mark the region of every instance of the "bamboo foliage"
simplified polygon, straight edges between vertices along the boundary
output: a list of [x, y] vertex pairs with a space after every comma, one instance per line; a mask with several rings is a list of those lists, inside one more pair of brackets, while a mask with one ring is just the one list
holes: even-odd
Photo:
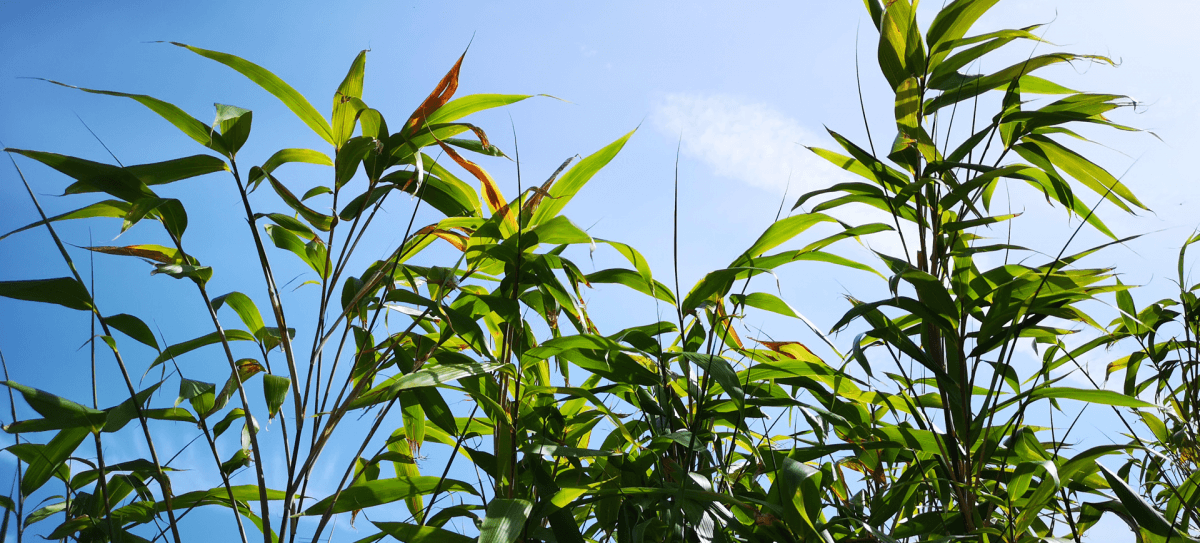
[[[169, 344], [135, 315], [103, 313], [57, 234], [53, 236], [71, 273], [58, 278], [0, 282], [0, 296], [91, 312], [128, 388], [128, 400], [103, 410], [8, 380], [3, 383], [41, 417], [7, 424], [20, 473], [16, 494], [2, 505], [18, 514], [19, 532], [36, 523], [54, 524], [47, 537], [85, 541], [180, 541], [197, 537], [177, 527], [197, 507], [228, 508], [243, 541], [318, 541], [341, 515], [378, 528], [360, 541], [808, 541], [1081, 540], [1103, 513], [1115, 514], [1149, 540], [1188, 539], [1195, 530], [1194, 294], [1184, 289], [1176, 306], [1162, 301], [1139, 312], [1112, 269], [1082, 265], [1101, 246], [1043, 257], [1014, 244], [989, 242], [981, 229], [1021, 219], [992, 211], [997, 186], [1021, 183], [1117, 244], [1120, 240], [1094, 211], [1100, 201], [1127, 212], [1146, 208], [1121, 181], [1065, 143], [1080, 123], [1131, 131], [1105, 115], [1133, 103], [1119, 95], [1074, 92], [1034, 73], [1059, 63], [1108, 62], [1104, 57], [1057, 52], [1036, 55], [987, 75], [968, 70], [1004, 46], [1038, 43], [1037, 27], [971, 33], [996, 0], [956, 0], [942, 7], [922, 30], [914, 2], [865, 0], [878, 39], [878, 65], [894, 95], [895, 131], [890, 147], [875, 147], [876, 126], [865, 147], [831, 130], [840, 150], [811, 150], [860, 178], [803, 195], [734, 260], [686, 290], [660, 282], [641, 253], [628, 244], [595, 238], [562, 214], [567, 205], [629, 143], [633, 131], [536, 183], [521, 184], [518, 155], [517, 193], [506, 197], [481, 158], [506, 156], [468, 116], [528, 99], [528, 95], [457, 95], [462, 57], [411, 115], [391, 125], [365, 101], [366, 52], [359, 53], [334, 95], [328, 120], [304, 96], [265, 68], [239, 57], [177, 43], [180, 48], [231, 68], [277, 98], [326, 145], [325, 150], [282, 148], [260, 163], [238, 154], [253, 133], [253, 111], [219, 103], [211, 126], [157, 97], [102, 90], [78, 90], [137, 101], [204, 147], [202, 154], [152, 164], [115, 166], [48, 152], [7, 149], [74, 179], [69, 195], [105, 193], [103, 201], [39, 220], [4, 236], [73, 219], [122, 218], [121, 232], [146, 219], [161, 226], [161, 244], [86, 247], [105, 256], [141, 258], [158, 274], [184, 281], [204, 305], [206, 326], [187, 341]], [[185, 202], [158, 194], [200, 175], [222, 176], [237, 189], [257, 259], [245, 265], [263, 279], [258, 292], [209, 293], [213, 269], [199, 260], [206, 247], [188, 236]], [[837, 266], [886, 281], [889, 297], [851, 302], [833, 329], [859, 332], [840, 346], [760, 281], [796, 262]], [[1066, 432], [1030, 425], [1027, 414], [1068, 401], [1134, 411], [1153, 431], [1154, 444], [1141, 439], [1075, 451]], [[1088, 349], [1135, 338], [1140, 350], [1111, 366], [1127, 375], [1125, 391], [1067, 386], [1060, 370], [1082, 353], [1062, 340], [1073, 324], [1105, 331]], [[155, 429], [198, 429], [213, 463], [187, 467], [211, 475], [212, 489], [175, 493], [173, 469], [154, 452]], [[616, 329], [589, 316], [586, 297], [602, 288], [626, 288], [670, 309], [674, 318]], [[385, 201], [407, 204], [405, 234], [387, 256], [357, 269], [354, 255]], [[312, 323], [284, 303], [275, 269], [298, 260], [319, 292]], [[821, 357], [799, 340], [757, 340], [737, 330], [751, 313], [773, 314], [829, 346]], [[106, 465], [101, 441], [136, 419], [152, 457]], [[219, 347], [229, 376], [223, 383], [189, 379], [176, 359], [198, 349]], [[840, 255], [837, 247], [866, 237], [895, 236], [904, 252], [861, 263]], [[615, 251], [628, 265], [585, 273], [570, 255], [598, 248]], [[1113, 294], [1122, 317], [1106, 329], [1084, 310], [1086, 302]], [[1012, 362], [1019, 342], [1032, 340], [1044, 356], [1036, 373], [1021, 376]], [[299, 163], [324, 167], [325, 183], [301, 194], [287, 175]], [[132, 339], [160, 353], [146, 365], [125, 361], [117, 347]], [[850, 204], [878, 209], [882, 222], [852, 225], [838, 219]], [[30, 512], [22, 504], [57, 478], [67, 492]], [[1185, 337], [1164, 342], [1155, 335], [1162, 324], [1183, 318]], [[1030, 257], [988, 268], [976, 255], [997, 252]], [[90, 434], [97, 462], [78, 472], [76, 459]], [[139, 391], [130, 376], [152, 368], [165, 377]], [[260, 425], [277, 419], [282, 439], [259, 440]], [[334, 489], [315, 489], [317, 473], [336, 473]], [[268, 188], [279, 200], [267, 209], [253, 192]], [[442, 215], [433, 224], [417, 224], [422, 209]], [[1129, 459], [1117, 472], [1101, 466], [1101, 460]], [[448, 400], [453, 395], [469, 397], [466, 410]], [[258, 348], [255, 357], [237, 357], [247, 344]], [[277, 472], [264, 457], [285, 459]]]

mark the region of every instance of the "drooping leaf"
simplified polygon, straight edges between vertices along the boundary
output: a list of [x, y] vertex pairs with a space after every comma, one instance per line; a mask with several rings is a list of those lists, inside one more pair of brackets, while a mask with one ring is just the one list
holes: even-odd
[[227, 305], [236, 312], [251, 334], [262, 339], [260, 335], [265, 325], [258, 309], [252, 300], [241, 292], [234, 291], [211, 299], [212, 309], [217, 312], [223, 305]]
[[107, 325], [120, 331], [130, 337], [159, 351], [159, 349], [156, 338], [151, 330], [142, 320], [135, 316], [127, 314], [119, 314], [106, 317], [103, 320]]
[[224, 104], [215, 104], [217, 112], [213, 128], [219, 127], [221, 136], [224, 141], [227, 152], [231, 155], [235, 155], [245, 143], [251, 130], [253, 115], [252, 111], [235, 106]]
[[1157, 536], [1169, 538], [1175, 533], [1174, 526], [1163, 517], [1161, 513], [1148, 503], [1132, 488], [1126, 483], [1124, 479], [1101, 464], [1097, 464], [1101, 472], [1120, 501], [1125, 507], [1136, 522], [1139, 528], [1143, 529]]
[[328, 155], [314, 150], [297, 148], [288, 148], [277, 151], [257, 169], [252, 168], [249, 174], [247, 182], [250, 187], [257, 187], [266, 176], [273, 173], [278, 167], [288, 163], [307, 163], [333, 167], [333, 162]]
[[271, 418], [278, 414], [284, 402], [291, 383], [289, 378], [272, 374], [264, 375], [263, 382], [264, 394], [267, 404], [269, 416]]

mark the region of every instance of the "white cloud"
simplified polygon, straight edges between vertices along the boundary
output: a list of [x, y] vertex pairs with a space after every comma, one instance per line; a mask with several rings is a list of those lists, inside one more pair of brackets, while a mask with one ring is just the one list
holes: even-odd
[[[858, 178], [809, 151], [805, 146], [827, 147], [815, 133], [784, 113], [766, 104], [750, 102], [727, 95], [676, 94], [668, 94], [657, 106], [651, 116], [651, 121], [658, 129], [671, 137], [682, 137], [682, 155], [709, 165], [714, 174], [769, 191], [782, 192], [788, 186], [789, 200], [801, 194]], [[846, 205], [830, 213], [848, 223], [857, 225], [873, 222], [894, 223], [886, 212], [865, 205]], [[864, 237], [871, 249], [898, 256], [905, 254], [899, 239], [893, 232]], [[855, 248], [849, 256], [858, 259], [871, 256], [865, 248]], [[821, 196], [806, 204], [805, 208], [829, 198]]]
[[818, 136], [785, 114], [765, 104], [755, 103], [724, 95], [668, 94], [651, 115], [651, 122], [660, 130], [673, 137], [682, 136], [682, 153], [688, 157], [697, 159], [713, 168], [715, 174], [764, 189], [782, 191], [791, 177], [792, 194], [797, 194], [827, 185], [846, 173], [802, 147], [818, 143]]

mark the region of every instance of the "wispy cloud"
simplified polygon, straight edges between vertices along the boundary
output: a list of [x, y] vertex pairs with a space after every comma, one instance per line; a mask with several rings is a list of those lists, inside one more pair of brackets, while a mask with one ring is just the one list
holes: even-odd
[[725, 95], [669, 94], [655, 108], [651, 120], [655, 127], [673, 137], [682, 136], [682, 154], [711, 166], [715, 174], [767, 190], [782, 191], [790, 179], [791, 193], [796, 194], [831, 184], [847, 174], [803, 148], [819, 141], [818, 136], [787, 115], [766, 104], [752, 102]]
[[[786, 114], [766, 104], [752, 102], [725, 95], [669, 94], [658, 105], [651, 116], [652, 124], [670, 137], [682, 137], [682, 154], [709, 166], [714, 174], [771, 192], [782, 192], [787, 187], [790, 201], [804, 193], [858, 178], [809, 151], [805, 146], [828, 146], [817, 134]], [[851, 204], [838, 208], [830, 213], [841, 220], [854, 225], [876, 222], [892, 225], [893, 221], [887, 213], [866, 205]], [[896, 256], [904, 255], [904, 248], [898, 236], [890, 231], [861, 238], [870, 249]], [[866, 247], [851, 250], [853, 259], [871, 255]], [[829, 198], [822, 195], [806, 204], [806, 208]]]

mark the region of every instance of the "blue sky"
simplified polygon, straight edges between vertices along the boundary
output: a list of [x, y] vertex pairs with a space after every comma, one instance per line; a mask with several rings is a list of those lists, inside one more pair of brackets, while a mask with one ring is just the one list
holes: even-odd
[[[6, 146], [51, 151], [108, 162], [108, 154], [81, 123], [80, 117], [124, 164], [157, 161], [204, 151], [162, 120], [132, 101], [89, 95], [21, 77], [44, 77], [82, 86], [148, 94], [175, 103], [202, 120], [211, 116], [214, 101], [255, 110], [254, 134], [240, 155], [243, 170], [280, 147], [319, 147], [320, 141], [273, 98], [223, 66], [154, 40], [171, 40], [232, 53], [266, 66], [303, 93], [323, 113], [355, 53], [369, 48], [365, 100], [393, 119], [407, 116], [470, 43], [458, 92], [545, 93], [563, 99], [538, 98], [473, 118], [504, 150], [511, 150], [510, 114], [520, 139], [523, 179], [540, 182], [567, 156], [590, 153], [640, 125], [622, 154], [567, 208], [567, 215], [595, 236], [629, 242], [644, 252], [660, 280], [670, 280], [670, 201], [676, 144], [681, 144], [680, 281], [685, 290], [707, 271], [727, 264], [770, 223], [782, 199], [846, 178], [803, 149], [802, 145], [833, 146], [824, 125], [857, 140], [865, 139], [853, 74], [857, 42], [867, 112], [878, 139], [890, 137], [892, 98], [874, 62], [874, 31], [859, 2], [671, 2], [590, 3], [357, 3], [340, 7], [313, 2], [268, 3], [0, 3], [0, 138]], [[1200, 145], [1198, 76], [1186, 67], [1200, 50], [1191, 25], [1200, 18], [1200, 6], [1179, 0], [1144, 1], [1136, 10], [1115, 1], [1006, 0], [979, 23], [978, 30], [1049, 22], [1045, 38], [1075, 52], [1106, 54], [1121, 60], [1121, 67], [1077, 66], [1052, 73], [1070, 87], [1132, 95], [1147, 107], [1119, 114], [1117, 121], [1154, 131], [1163, 141], [1144, 134], [1104, 134], [1100, 140], [1125, 154], [1094, 146], [1087, 151], [1128, 184], [1155, 213], [1131, 218], [1101, 207], [1117, 235], [1150, 234], [1097, 256], [1091, 265], [1120, 265], [1124, 282], [1147, 286], [1134, 294], [1140, 304], [1168, 295], [1177, 246], [1200, 222], [1192, 149]], [[15, 380], [87, 399], [87, 315], [0, 299], [0, 344]], [[215, 175], [176, 184], [167, 192], [188, 204], [193, 252], [218, 270], [212, 291], [242, 290], [267, 307], [257, 276], [235, 270], [254, 256], [237, 211], [238, 199], [228, 179]], [[146, 277], [146, 266], [126, 258], [96, 258], [98, 298], [107, 313], [133, 312], [161, 329], [170, 344], [195, 336], [206, 326], [200, 302], [177, 281]], [[820, 325], [829, 327], [846, 308], [842, 293], [868, 297], [882, 286], [856, 273], [810, 266], [781, 273], [782, 296]], [[35, 230], [0, 241], [0, 280], [65, 275], [48, 235]], [[1018, 199], [1030, 217], [1013, 235], [1052, 253], [1071, 232], [1066, 219], [1027, 193]], [[0, 172], [0, 233], [31, 223], [37, 217], [10, 166]], [[51, 214], [72, 209], [84, 201], [56, 198], [68, 180], [47, 168], [23, 160], [22, 166]], [[623, 300], [595, 297], [592, 312], [611, 319], [607, 331], [653, 318], [653, 306], [638, 305], [631, 323]], [[399, 240], [408, 211], [408, 201], [389, 209], [398, 233], [362, 251], [375, 258]], [[510, 196], [516, 192], [513, 163], [481, 160]], [[97, 244], [112, 244], [116, 222], [94, 221], [91, 234]], [[120, 243], [155, 242], [157, 233], [147, 224], [121, 236]], [[60, 231], [68, 243], [87, 245], [87, 226], [63, 224]], [[774, 338], [812, 340], [793, 324], [772, 324]], [[315, 170], [297, 168], [289, 181], [307, 187], [320, 181]], [[127, 356], [143, 365], [152, 351], [130, 346]], [[102, 389], [101, 403], [116, 403], [124, 392]], [[259, 192], [256, 206], [279, 208], [273, 196]], [[303, 290], [288, 294], [300, 305], [311, 296]], [[0, 466], [0, 492], [12, 475]], [[1100, 238], [1084, 234], [1078, 249]], [[863, 257], [866, 250], [849, 247], [846, 254]], [[871, 245], [888, 252], [885, 239]], [[597, 270], [609, 256], [597, 254]], [[215, 369], [208, 380], [225, 379]]]

